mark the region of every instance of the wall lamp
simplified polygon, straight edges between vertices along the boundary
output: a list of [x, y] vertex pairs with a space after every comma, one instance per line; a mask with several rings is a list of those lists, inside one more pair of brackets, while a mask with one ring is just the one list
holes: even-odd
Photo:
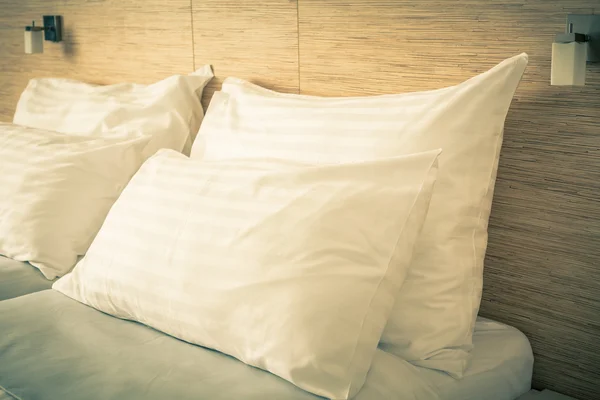
[[62, 20], [61, 16], [43, 16], [43, 26], [35, 26], [35, 21], [33, 21], [31, 26], [25, 26], [25, 53], [30, 54], [43, 53], [43, 41], [61, 42], [62, 38]]
[[600, 15], [586, 15], [572, 14], [567, 16], [567, 26], [566, 33], [557, 34], [552, 47], [551, 85], [562, 86], [581, 86], [585, 85], [586, 68], [586, 62], [600, 62]]

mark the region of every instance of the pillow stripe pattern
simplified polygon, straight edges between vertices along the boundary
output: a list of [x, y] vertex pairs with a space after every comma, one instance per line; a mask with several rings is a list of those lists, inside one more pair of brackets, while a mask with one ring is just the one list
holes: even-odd
[[370, 160], [442, 148], [438, 181], [431, 205], [407, 280], [398, 296], [398, 302], [382, 338], [382, 348], [418, 365], [445, 371], [456, 377], [461, 377], [467, 364], [472, 343], [472, 333], [481, 298], [483, 265], [487, 241], [487, 230], [505, 118], [511, 101], [528, 61], [526, 53], [504, 61], [493, 68], [458, 85], [433, 91], [368, 97], [326, 98], [276, 93], [236, 78], [227, 78], [221, 92], [215, 93], [192, 151], [192, 156], [209, 160], [254, 157], [272, 157], [319, 165]]
[[121, 140], [76, 136], [0, 123], [0, 254], [21, 261], [26, 261], [39, 268], [46, 278], [53, 279], [69, 271], [86, 251], [99, 229], [110, 208], [130, 179], [143, 162], [142, 151], [148, 142], [148, 138], [136, 138]]
[[160, 147], [189, 152], [193, 140], [198, 130], [204, 114], [200, 100], [204, 88], [213, 76], [210, 66], [206, 65], [190, 75], [174, 75], [149, 85], [126, 83], [105, 86], [58, 78], [40, 78], [30, 80], [19, 100], [12, 123], [34, 128], [45, 129], [72, 135], [98, 136], [125, 139], [146, 136], [152, 137], [144, 151], [147, 157], [152, 156]]
[[68, 296], [117, 317], [138, 321], [181, 339], [227, 353], [244, 362], [269, 371], [312, 393], [336, 399], [345, 399], [357, 393], [363, 382], [409, 263], [413, 247], [425, 217], [436, 174], [439, 150], [381, 161], [315, 168], [276, 160], [195, 161], [165, 149], [147, 161], [124, 190], [84, 258], [71, 272], [52, 286]]

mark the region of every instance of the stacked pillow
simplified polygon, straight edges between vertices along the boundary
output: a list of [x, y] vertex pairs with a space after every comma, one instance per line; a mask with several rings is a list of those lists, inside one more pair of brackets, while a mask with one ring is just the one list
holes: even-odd
[[426, 214], [437, 168], [439, 150], [371, 162], [316, 167], [276, 160], [249, 160], [193, 161], [180, 154], [164, 150], [146, 162], [117, 200], [89, 251], [70, 274], [57, 281], [53, 287], [72, 298], [118, 317], [138, 321], [181, 339], [230, 354], [244, 362], [269, 371], [313, 393], [338, 400], [353, 397], [362, 386], [380, 338], [409, 265], [413, 247]]
[[467, 364], [473, 327], [481, 296], [483, 260], [487, 239], [487, 227], [506, 113], [527, 62], [525, 53], [507, 60], [487, 72], [454, 87], [427, 92], [359, 98], [326, 98], [279, 94], [235, 78], [228, 79], [213, 98], [189, 158], [164, 149], [145, 162], [117, 200], [86, 255], [70, 273], [55, 283], [53, 288], [81, 302], [118, 317], [138, 321], [186, 341], [222, 351], [249, 364], [271, 372], [314, 394], [342, 400], [354, 396], [363, 384], [377, 346], [416, 364], [461, 376]]
[[69, 271], [87, 250], [110, 208], [132, 176], [143, 162], [142, 150], [148, 145], [149, 137], [141, 137], [124, 140], [81, 136], [70, 136], [55, 132], [0, 123], [0, 254], [21, 261], [27, 261], [39, 269], [47, 279], [53, 279]]
[[98, 86], [62, 79], [32, 79], [22, 94], [14, 118], [15, 124], [0, 124], [0, 254], [21, 261], [27, 261], [41, 270], [46, 278], [53, 279], [69, 271], [88, 248], [110, 208], [130, 179], [145, 160], [162, 147], [181, 151], [189, 148], [203, 116], [200, 100], [203, 88], [214, 75], [208, 65], [188, 76], [173, 76], [151, 85], [125, 84]]
[[396, 95], [349, 98], [324, 98], [275, 93], [239, 79], [230, 78], [225, 81], [221, 92], [215, 94], [192, 151], [192, 157], [214, 160], [244, 157], [277, 158], [320, 165], [372, 160], [441, 148], [439, 177], [428, 214], [406, 282], [398, 294], [396, 305], [381, 341], [382, 348], [418, 365], [438, 369], [460, 378], [466, 367], [472, 343], [472, 333], [481, 298], [483, 263], [487, 242], [487, 229], [505, 119], [511, 101], [528, 61], [526, 53], [506, 60], [490, 70], [459, 85], [438, 90]]
[[128, 138], [146, 136], [152, 136], [143, 153], [147, 158], [161, 148], [170, 148], [188, 154], [203, 117], [201, 98], [203, 89], [213, 77], [211, 67], [207, 65], [188, 75], [175, 75], [149, 85], [126, 83], [102, 86], [66, 79], [50, 78], [32, 79], [20, 97], [13, 120], [15, 124], [74, 135], [99, 136], [106, 138]]

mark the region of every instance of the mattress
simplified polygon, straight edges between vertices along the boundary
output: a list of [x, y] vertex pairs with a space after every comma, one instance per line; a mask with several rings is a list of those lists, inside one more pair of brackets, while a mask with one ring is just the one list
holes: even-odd
[[[271, 374], [249, 366], [218, 352], [186, 343], [134, 322], [117, 319], [74, 301], [52, 289], [0, 302], [0, 399], [90, 399], [180, 399], [309, 400], [320, 399]], [[465, 378], [458, 381], [443, 373], [417, 367], [378, 349], [364, 387], [354, 399], [360, 400], [411, 399], [435, 400], [496, 399], [514, 399], [530, 388], [533, 358], [528, 340], [517, 330], [496, 322], [480, 319], [477, 324], [472, 361]]]
[[435, 390], [441, 400], [504, 400], [515, 399], [531, 389], [531, 383], [534, 359], [531, 346], [525, 335], [515, 328], [489, 319], [478, 317], [475, 327], [470, 364], [461, 380], [453, 379], [442, 373], [422, 368], [417, 368], [419, 377], [435, 386]]
[[53, 282], [46, 279], [39, 270], [28, 263], [16, 261], [0, 255], [0, 301], [51, 288]]

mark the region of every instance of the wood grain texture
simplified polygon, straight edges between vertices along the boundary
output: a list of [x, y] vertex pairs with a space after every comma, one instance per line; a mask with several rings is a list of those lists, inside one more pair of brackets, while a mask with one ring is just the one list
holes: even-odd
[[600, 2], [588, 0], [424, 0], [419, 2], [404, 0], [300, 0], [299, 13], [301, 93], [322, 95], [353, 95], [401, 92], [438, 88], [455, 84], [484, 71], [506, 58], [524, 51], [530, 55], [529, 64], [508, 116], [490, 225], [481, 314], [517, 327], [529, 336], [535, 353], [534, 386], [549, 388], [582, 399], [600, 399], [600, 64], [588, 66], [587, 87], [550, 87], [551, 44], [555, 34], [564, 30], [566, 14], [600, 12]]
[[[176, 73], [188, 73], [193, 71], [192, 41], [190, 0], [171, 0], [167, 2], [159, 0], [53, 0], [30, 0], [24, 1], [0, 0], [0, 68], [2, 75], [0, 89], [0, 121], [11, 121], [19, 95], [32, 77], [67, 77], [95, 83], [107, 84], [126, 81], [131, 82], [147, 83], [159, 80]], [[37, 25], [42, 25], [42, 15], [62, 14], [64, 22], [64, 41], [60, 43], [44, 42], [44, 54], [24, 55], [24, 27], [35, 20]]]
[[234, 76], [248, 80], [274, 90], [296, 93], [299, 91], [298, 56], [297, 3], [291, 0], [262, 0], [258, 1], [246, 0], [193, 0], [194, 36], [196, 65], [209, 63], [213, 66], [215, 77], [205, 92], [203, 104], [207, 105], [213, 92], [220, 87], [224, 78]]
[[[527, 334], [535, 351], [534, 386], [551, 388], [583, 400], [600, 398], [600, 65], [589, 65], [587, 87], [550, 87], [551, 44], [555, 33], [563, 31], [567, 13], [600, 13], [600, 0], [296, 0], [123, 0], [0, 0], [0, 120], [10, 121], [20, 92], [31, 77], [59, 76], [99, 83], [155, 81], [173, 73], [186, 73], [203, 64], [212, 64], [217, 77], [206, 92], [204, 105], [226, 76], [238, 76], [278, 91], [325, 95], [360, 95], [424, 90], [453, 85], [490, 68], [501, 60], [524, 51], [530, 55], [530, 62], [509, 113], [490, 223], [481, 314], [514, 325]], [[64, 15], [65, 41], [59, 45], [46, 42], [44, 55], [23, 55], [23, 27], [46, 13]]]

